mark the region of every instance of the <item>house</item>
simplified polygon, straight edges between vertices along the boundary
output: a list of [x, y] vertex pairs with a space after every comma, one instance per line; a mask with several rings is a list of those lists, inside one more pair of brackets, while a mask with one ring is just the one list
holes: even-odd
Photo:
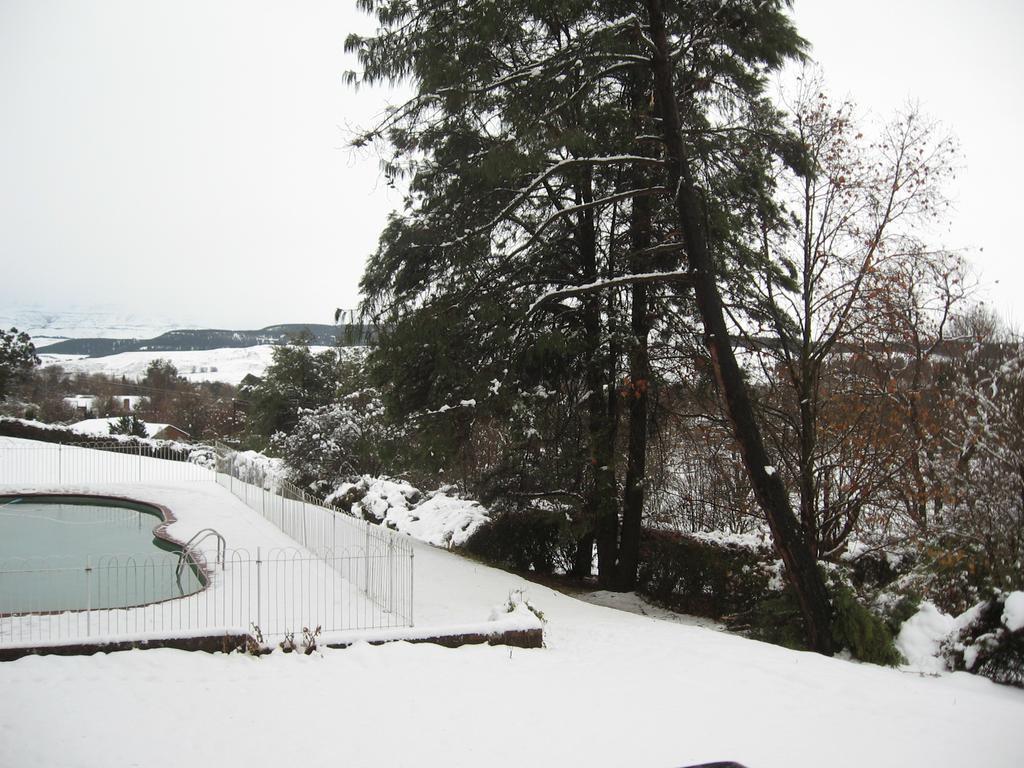
[[154, 424], [152, 425], [147, 425], [150, 437], [157, 439], [169, 440], [186, 442], [190, 440], [190, 434], [173, 425], [167, 424]]
[[137, 395], [119, 394], [113, 395], [108, 401], [105, 397], [79, 394], [63, 398], [66, 405], [83, 417], [95, 415], [97, 410], [97, 403], [105, 408], [109, 406], [111, 400], [115, 407], [115, 412], [126, 413], [135, 412], [147, 398]]
[[99, 399], [94, 395], [85, 395], [77, 394], [63, 398], [64, 403], [70, 408], [74, 410], [81, 416], [87, 416], [93, 413], [96, 400]]

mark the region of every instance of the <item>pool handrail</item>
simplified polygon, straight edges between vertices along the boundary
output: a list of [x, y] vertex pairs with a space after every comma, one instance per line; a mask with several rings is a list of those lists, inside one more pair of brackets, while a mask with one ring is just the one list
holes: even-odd
[[182, 566], [184, 564], [186, 553], [191, 553], [194, 547], [210, 536], [215, 536], [217, 540], [216, 564], [220, 564], [222, 571], [225, 567], [226, 551], [226, 540], [219, 532], [212, 528], [208, 527], [200, 530], [193, 535], [183, 547], [179, 558], [179, 562], [177, 568], [179, 573]]

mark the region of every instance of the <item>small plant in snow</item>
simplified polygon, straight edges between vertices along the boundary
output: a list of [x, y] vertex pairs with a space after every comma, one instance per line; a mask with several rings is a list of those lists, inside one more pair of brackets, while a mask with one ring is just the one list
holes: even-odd
[[250, 624], [250, 632], [245, 641], [244, 652], [249, 655], [257, 657], [262, 655], [264, 644], [264, 638], [260, 627], [254, 623]]
[[315, 630], [311, 631], [308, 627], [303, 627], [303, 634], [302, 645], [305, 655], [309, 655], [317, 650], [317, 639], [321, 633], [322, 626], [318, 625]]
[[290, 653], [297, 648], [294, 638], [294, 632], [286, 632], [284, 639], [278, 646], [286, 653]]
[[523, 589], [517, 589], [509, 593], [509, 598], [507, 602], [504, 606], [504, 612], [509, 614], [515, 613], [519, 606], [521, 605], [536, 616], [541, 622], [547, 622], [542, 611], [531, 604], [527, 599]]

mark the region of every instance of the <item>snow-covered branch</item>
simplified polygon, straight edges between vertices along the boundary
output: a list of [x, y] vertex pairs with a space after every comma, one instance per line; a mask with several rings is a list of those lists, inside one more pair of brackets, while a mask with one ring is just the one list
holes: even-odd
[[580, 296], [602, 291], [618, 286], [638, 284], [667, 283], [688, 283], [692, 273], [687, 269], [674, 271], [664, 272], [640, 273], [599, 280], [591, 283], [550, 291], [540, 296], [528, 309], [526, 315], [531, 315], [546, 303], [564, 298]]

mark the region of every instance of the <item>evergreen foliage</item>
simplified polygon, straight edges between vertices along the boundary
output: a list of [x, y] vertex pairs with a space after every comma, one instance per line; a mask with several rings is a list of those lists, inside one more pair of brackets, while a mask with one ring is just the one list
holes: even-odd
[[872, 612], [858, 600], [853, 590], [845, 585], [839, 584], [832, 587], [834, 616], [833, 623], [833, 638], [837, 648], [847, 648], [853, 657], [859, 660], [882, 665], [895, 666], [905, 661], [894, 645], [894, 636], [887, 622]]
[[40, 362], [30, 336], [24, 332], [19, 332], [17, 328], [12, 327], [9, 331], [0, 330], [0, 401], [5, 400], [12, 385], [21, 380]]
[[377, 475], [393, 464], [404, 430], [389, 424], [379, 394], [375, 389], [363, 389], [345, 395], [335, 402], [315, 408], [298, 410], [298, 422], [289, 433], [278, 432], [271, 437], [271, 446], [285, 461], [295, 482], [303, 487], [320, 481], [332, 488], [345, 480], [352, 480], [363, 474]]
[[800, 607], [790, 587], [759, 601], [748, 610], [733, 617], [729, 625], [755, 639], [795, 650], [807, 650], [806, 631]]
[[340, 352], [333, 348], [314, 354], [302, 339], [292, 343], [275, 347], [272, 354], [272, 361], [263, 378], [249, 392], [250, 404], [247, 416], [247, 431], [255, 445], [266, 447], [273, 435], [279, 432], [288, 433], [294, 429], [300, 418], [300, 413], [325, 406], [332, 402], [343, 388], [344, 373]]
[[121, 416], [114, 422], [110, 423], [108, 429], [110, 434], [115, 435], [124, 435], [144, 438], [148, 436], [147, 424], [133, 414], [126, 414]]

